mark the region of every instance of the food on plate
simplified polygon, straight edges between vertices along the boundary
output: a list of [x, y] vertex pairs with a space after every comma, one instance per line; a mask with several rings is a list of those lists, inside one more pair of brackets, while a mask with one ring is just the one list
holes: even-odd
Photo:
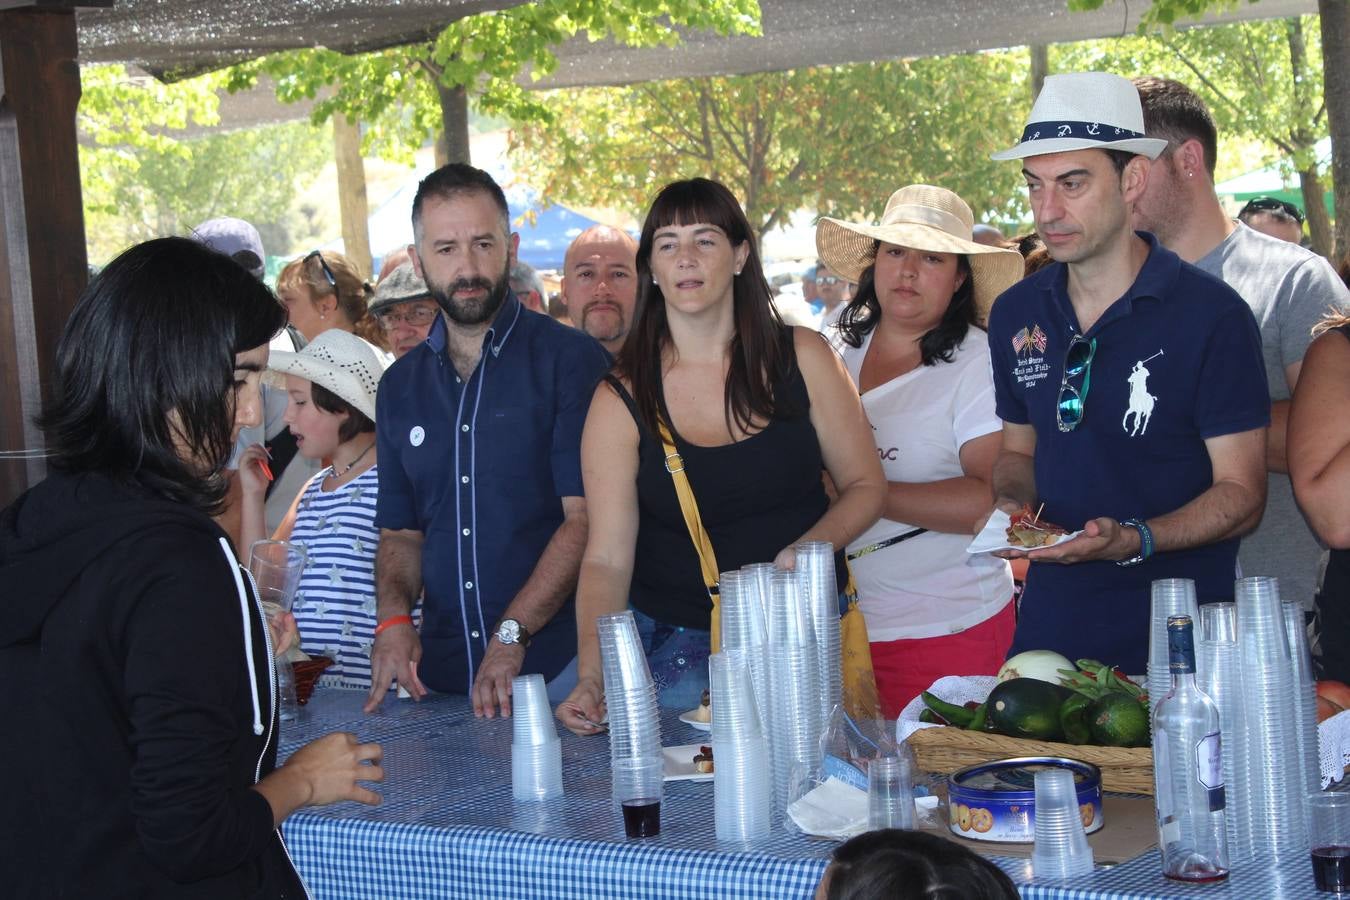
[[1039, 740], [1060, 741], [1063, 737], [1059, 716], [1060, 707], [1072, 693], [1062, 686], [1031, 678], [1020, 678], [998, 683], [990, 693], [987, 700], [987, 715], [997, 732], [1010, 736]]
[[1061, 670], [1073, 670], [1073, 664], [1064, 656], [1056, 652], [1048, 650], [1030, 650], [1016, 655], [1007, 660], [998, 672], [998, 681], [1005, 681], [1014, 678], [1034, 678], [1054, 684], [1061, 683]]
[[1061, 536], [1068, 534], [1068, 530], [1040, 519], [1038, 514], [1033, 514], [1029, 506], [1024, 506], [1023, 510], [1010, 516], [1011, 522], [1006, 531], [1007, 541], [1012, 546], [1031, 549], [1048, 545]]
[[699, 774], [712, 774], [714, 770], [713, 750], [711, 746], [700, 746], [699, 753], [694, 756], [692, 761], [695, 769]]
[[690, 714], [690, 718], [696, 721], [704, 723], [710, 723], [711, 719], [710, 706], [710, 690], [704, 690], [701, 697], [700, 706]]

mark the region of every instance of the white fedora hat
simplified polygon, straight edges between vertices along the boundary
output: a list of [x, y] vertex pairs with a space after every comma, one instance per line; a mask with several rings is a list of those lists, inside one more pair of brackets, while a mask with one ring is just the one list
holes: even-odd
[[271, 372], [294, 375], [321, 386], [348, 403], [374, 421], [376, 416], [376, 400], [378, 383], [384, 370], [374, 347], [358, 336], [338, 329], [328, 329], [318, 335], [299, 352], [271, 351], [268, 367]]
[[1168, 146], [1165, 140], [1145, 137], [1142, 107], [1137, 89], [1131, 81], [1115, 74], [1100, 72], [1084, 72], [1048, 76], [1032, 108], [1028, 123], [1017, 146], [990, 155], [993, 160], [1009, 160], [1082, 149], [1117, 149], [1154, 159]]

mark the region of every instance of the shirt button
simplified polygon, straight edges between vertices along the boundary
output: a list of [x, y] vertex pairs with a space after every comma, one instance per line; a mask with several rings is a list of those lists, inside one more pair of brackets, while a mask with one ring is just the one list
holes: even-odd
[[470, 480], [469, 476], [465, 475], [461, 477], [461, 482], [464, 484], [468, 484]]
[[461, 533], [465, 536], [469, 536], [471, 532], [469, 528], [464, 528]]
[[472, 590], [473, 588], [473, 582], [471, 581], [466, 581], [465, 584], [465, 588], [468, 589]]
[[480, 637], [480, 632], [476, 630], [472, 630], [474, 631], [471, 631], [471, 637], [476, 639]]
[[460, 427], [463, 432], [467, 432], [470, 430], [470, 426], [468, 424], [464, 424]]

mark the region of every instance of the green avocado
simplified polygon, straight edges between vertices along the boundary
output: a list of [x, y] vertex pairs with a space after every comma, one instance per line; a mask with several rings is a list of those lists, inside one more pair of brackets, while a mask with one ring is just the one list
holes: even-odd
[[1071, 692], [1062, 686], [1031, 678], [1017, 678], [999, 683], [990, 693], [986, 701], [988, 718], [996, 731], [1005, 735], [1036, 740], [1061, 741], [1064, 736], [1060, 719], [1060, 708]]

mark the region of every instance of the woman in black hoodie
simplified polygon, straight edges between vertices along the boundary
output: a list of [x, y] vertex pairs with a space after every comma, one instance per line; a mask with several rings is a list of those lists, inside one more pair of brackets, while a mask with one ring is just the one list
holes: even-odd
[[109, 265], [82, 295], [60, 341], [52, 403], [40, 422], [47, 436], [51, 474], [0, 514], [0, 715], [6, 727], [0, 757], [8, 777], [0, 821], [0, 894], [23, 898], [300, 898], [308, 895], [281, 842], [279, 824], [299, 806], [349, 800], [376, 804], [380, 798], [357, 781], [382, 781], [379, 747], [336, 732], [313, 742], [276, 768], [277, 724], [273, 645], [293, 637], [293, 625], [273, 635], [228, 539], [210, 518], [225, 494], [222, 474], [236, 434], [260, 418], [259, 378], [267, 362], [268, 340], [285, 322], [285, 313], [270, 292], [234, 261], [189, 240], [170, 238], [135, 246]]

